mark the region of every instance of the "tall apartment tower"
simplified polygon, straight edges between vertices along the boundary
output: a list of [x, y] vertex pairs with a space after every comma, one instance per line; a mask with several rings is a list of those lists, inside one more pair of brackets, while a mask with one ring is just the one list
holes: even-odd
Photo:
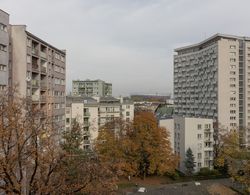
[[66, 57], [66, 51], [58, 49], [37, 37], [26, 30], [26, 26], [22, 25], [10, 25], [10, 32], [11, 54], [10, 58], [11, 68], [10, 78], [12, 82], [12, 86], [17, 88], [19, 93], [24, 97], [31, 98], [33, 106], [44, 113], [44, 119], [48, 118], [54, 121], [58, 130], [58, 133], [65, 128], [65, 77], [66, 65], [65, 61]]
[[0, 9], [0, 93], [3, 89], [4, 91], [8, 85], [9, 73], [9, 36], [8, 32], [9, 20], [9, 14], [5, 12]]
[[218, 124], [220, 128], [227, 129], [233, 129], [240, 128], [241, 142], [250, 147], [250, 68], [250, 38], [229, 35], [217, 34], [197, 44], [175, 49], [176, 54], [174, 57], [174, 87], [175, 109], [175, 114], [183, 116], [194, 117], [211, 118]]
[[72, 83], [72, 95], [75, 96], [86, 96], [90, 97], [95, 96], [103, 97], [108, 96], [112, 96], [112, 85], [111, 83], [107, 83], [101, 80], [88, 80], [88, 79], [83, 81], [81, 80], [73, 80]]

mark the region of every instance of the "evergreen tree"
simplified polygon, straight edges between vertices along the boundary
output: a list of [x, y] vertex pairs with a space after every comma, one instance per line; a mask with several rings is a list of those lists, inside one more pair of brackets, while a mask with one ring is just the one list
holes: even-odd
[[186, 158], [184, 163], [185, 163], [186, 170], [186, 174], [188, 175], [192, 175], [193, 174], [195, 165], [193, 153], [191, 149], [189, 147], [188, 150], [186, 152]]

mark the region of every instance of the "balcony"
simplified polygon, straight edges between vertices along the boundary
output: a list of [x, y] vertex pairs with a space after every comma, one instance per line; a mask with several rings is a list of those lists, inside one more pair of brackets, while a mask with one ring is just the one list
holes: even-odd
[[47, 54], [46, 53], [41, 51], [40, 54], [41, 57], [46, 59], [47, 58]]
[[46, 74], [47, 72], [47, 68], [42, 66], [41, 67], [41, 73], [42, 73]]
[[90, 115], [90, 113], [88, 112], [84, 112], [84, 117], [89, 117]]
[[38, 88], [39, 86], [39, 81], [34, 79], [33, 79], [31, 83], [32, 83], [32, 87], [33, 87], [36, 88], [34, 87]]
[[90, 140], [83, 140], [83, 144], [86, 145], [90, 145]]
[[86, 127], [90, 126], [90, 123], [86, 121], [84, 121], [83, 126]]
[[47, 99], [46, 95], [41, 95], [41, 103], [46, 103]]
[[32, 101], [35, 102], [39, 102], [39, 97], [40, 99], [39, 95], [32, 95]]
[[36, 48], [32, 48], [32, 54], [35, 54], [37, 57], [39, 54], [39, 50]]
[[32, 71], [35, 72], [39, 72], [39, 66], [36, 64], [32, 64]]
[[47, 88], [47, 84], [46, 79], [45, 81], [41, 81], [40, 85], [41, 89], [42, 90], [46, 90]]

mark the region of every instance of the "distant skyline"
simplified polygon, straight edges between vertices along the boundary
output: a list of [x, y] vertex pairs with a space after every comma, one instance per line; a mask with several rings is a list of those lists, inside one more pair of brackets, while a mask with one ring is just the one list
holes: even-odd
[[243, 36], [250, 36], [250, 26], [248, 25], [250, 0], [211, 0], [207, 1], [193, 0], [70, 0], [45, 0], [41, 1], [23, 0], [0, 0], [0, 8], [10, 14], [10, 24], [23, 24], [27, 25], [27, 30], [40, 38], [61, 49], [67, 49], [67, 91], [71, 90], [71, 80], [76, 79], [84, 80], [87, 79], [99, 79], [113, 83], [113, 93], [115, 96], [122, 95], [128, 95], [137, 93], [160, 94], [165, 94], [172, 93], [173, 85], [173, 57], [175, 48], [180, 47], [199, 42], [217, 33], [229, 34]]

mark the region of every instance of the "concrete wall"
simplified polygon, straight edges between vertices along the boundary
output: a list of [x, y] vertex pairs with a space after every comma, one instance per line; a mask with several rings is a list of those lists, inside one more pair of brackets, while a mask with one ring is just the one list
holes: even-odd
[[171, 145], [171, 147], [174, 153], [174, 119], [162, 119], [160, 120], [159, 121], [159, 126], [165, 128], [166, 128], [166, 129], [169, 134], [169, 136], [170, 140], [169, 138]]

